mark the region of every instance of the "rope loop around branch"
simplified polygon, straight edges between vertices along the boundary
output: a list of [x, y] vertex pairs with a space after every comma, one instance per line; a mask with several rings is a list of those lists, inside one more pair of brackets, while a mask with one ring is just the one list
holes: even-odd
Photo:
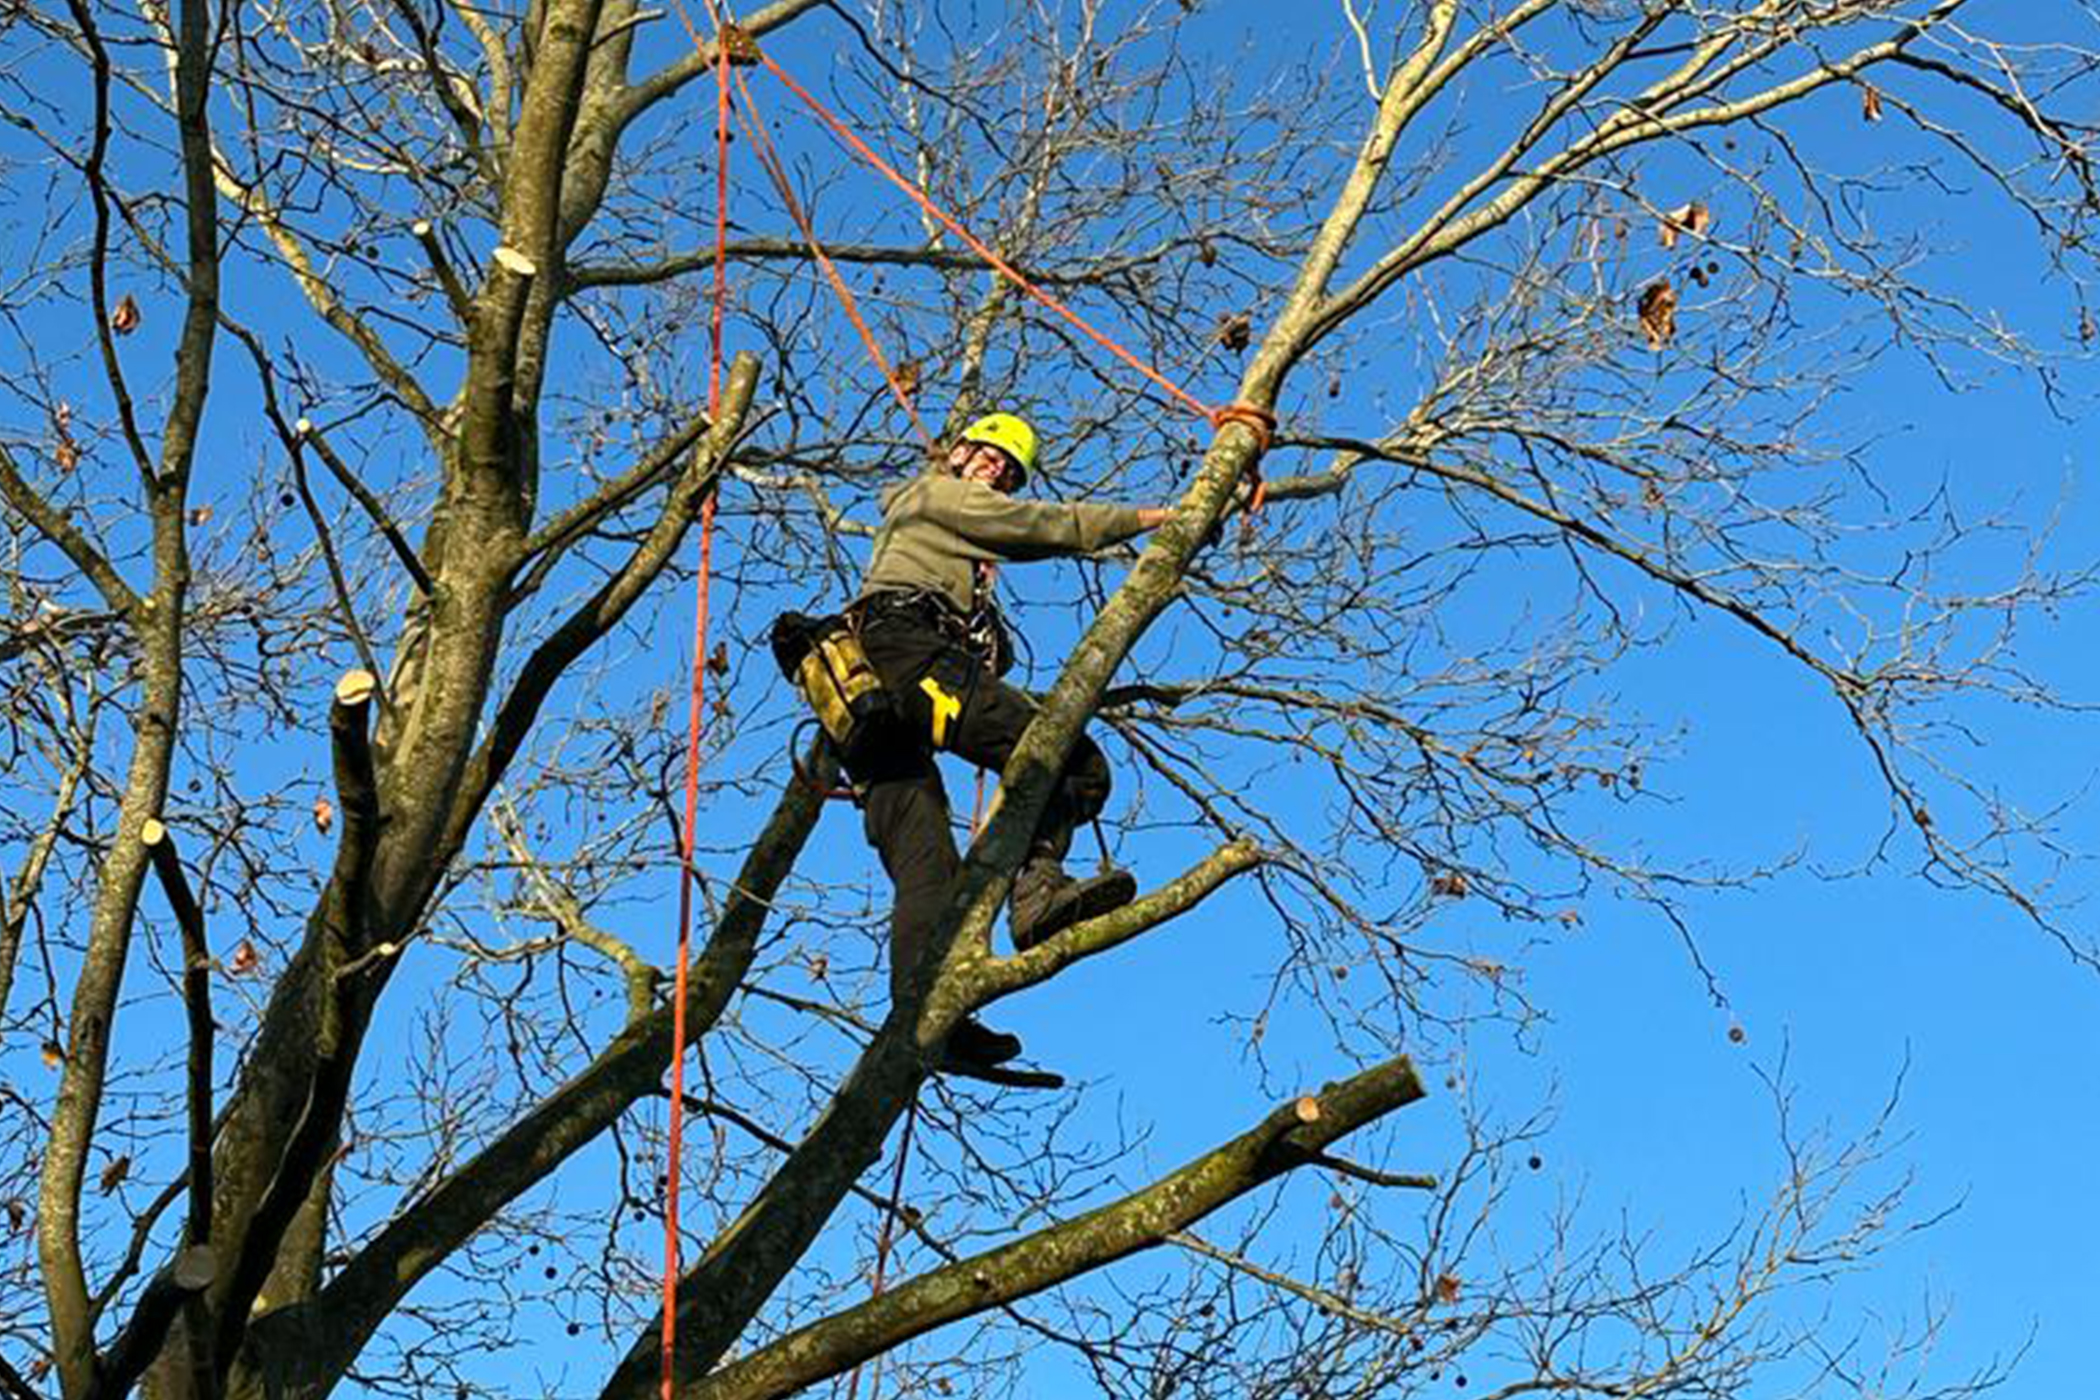
[[1253, 404], [1237, 402], [1232, 404], [1212, 409], [1209, 416], [1215, 429], [1222, 430], [1227, 424], [1236, 423], [1248, 429], [1256, 439], [1256, 459], [1265, 456], [1272, 445], [1279, 420], [1274, 413]]

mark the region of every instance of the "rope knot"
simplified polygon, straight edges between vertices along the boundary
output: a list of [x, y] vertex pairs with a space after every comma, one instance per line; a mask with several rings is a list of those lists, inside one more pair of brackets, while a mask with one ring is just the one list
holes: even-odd
[[1249, 430], [1256, 439], [1256, 457], [1265, 456], [1272, 444], [1277, 426], [1277, 418], [1273, 413], [1258, 406], [1246, 403], [1235, 403], [1211, 410], [1210, 418], [1215, 429], [1222, 430], [1228, 423], [1237, 423]]
[[717, 39], [720, 56], [727, 59], [730, 65], [742, 67], [755, 67], [762, 61], [763, 55], [753, 35], [747, 30], [730, 21], [719, 26]]
[[1271, 447], [1278, 423], [1274, 413], [1255, 405], [1246, 403], [1234, 403], [1211, 410], [1210, 417], [1215, 429], [1221, 431], [1227, 424], [1236, 423], [1248, 430], [1255, 439], [1255, 452], [1246, 465], [1244, 474], [1252, 488], [1246, 503], [1246, 515], [1242, 523], [1243, 536], [1251, 529], [1253, 516], [1266, 504], [1267, 488], [1260, 471], [1260, 461]]

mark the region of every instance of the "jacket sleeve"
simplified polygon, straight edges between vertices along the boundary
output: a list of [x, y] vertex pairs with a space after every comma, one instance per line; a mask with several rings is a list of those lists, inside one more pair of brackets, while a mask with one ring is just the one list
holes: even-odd
[[1024, 559], [1091, 552], [1142, 533], [1141, 514], [1135, 506], [1088, 503], [1047, 503], [1016, 500], [982, 483], [952, 478], [930, 478], [924, 506], [928, 516], [972, 543], [1009, 559]]

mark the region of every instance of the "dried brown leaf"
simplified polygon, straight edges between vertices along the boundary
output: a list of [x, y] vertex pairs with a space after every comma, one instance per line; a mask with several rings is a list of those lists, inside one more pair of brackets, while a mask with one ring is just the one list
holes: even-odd
[[335, 815], [335, 810], [331, 801], [325, 795], [314, 799], [312, 811], [314, 824], [319, 832], [325, 835], [331, 830]]
[[1227, 349], [1234, 352], [1243, 352], [1251, 343], [1251, 317], [1246, 313], [1237, 313], [1225, 318], [1220, 322], [1217, 334], [1218, 341]]
[[252, 941], [244, 938], [236, 946], [226, 961], [226, 969], [231, 975], [244, 976], [255, 971], [260, 965], [260, 957]]
[[142, 322], [142, 314], [134, 296], [127, 293], [113, 310], [110, 318], [112, 330], [119, 335], [130, 335], [138, 329]]
[[1696, 238], [1704, 237], [1712, 222], [1710, 210], [1703, 202], [1693, 201], [1665, 213], [1659, 226], [1659, 237], [1664, 248], [1675, 248], [1681, 235], [1688, 234]]
[[131, 1160], [127, 1154], [118, 1157], [104, 1168], [98, 1179], [99, 1188], [102, 1194], [107, 1195], [114, 1191], [128, 1176], [131, 1166]]
[[1650, 284], [1640, 295], [1637, 307], [1640, 323], [1651, 349], [1660, 350], [1673, 340], [1676, 330], [1676, 311], [1679, 299], [1676, 289], [1667, 280]]
[[1862, 85], [1862, 116], [1866, 122], [1879, 122], [1883, 117], [1883, 101], [1878, 89], [1871, 85]]

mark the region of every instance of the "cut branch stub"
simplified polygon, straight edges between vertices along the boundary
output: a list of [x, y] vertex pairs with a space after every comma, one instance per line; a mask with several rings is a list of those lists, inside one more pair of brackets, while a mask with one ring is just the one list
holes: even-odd
[[373, 673], [362, 669], [355, 669], [344, 674], [339, 680], [335, 688], [335, 699], [338, 704], [349, 707], [366, 705], [377, 690], [377, 680]]
[[494, 250], [493, 259], [504, 270], [520, 278], [529, 279], [537, 274], [537, 266], [533, 259], [521, 252], [506, 245], [500, 245]]
[[755, 39], [749, 31], [731, 22], [722, 26], [718, 38], [722, 53], [733, 66], [755, 66], [761, 62], [763, 56]]
[[212, 1284], [217, 1275], [217, 1262], [215, 1252], [208, 1244], [199, 1244], [184, 1249], [176, 1256], [171, 1273], [172, 1278], [177, 1287], [187, 1292], [201, 1292]]

